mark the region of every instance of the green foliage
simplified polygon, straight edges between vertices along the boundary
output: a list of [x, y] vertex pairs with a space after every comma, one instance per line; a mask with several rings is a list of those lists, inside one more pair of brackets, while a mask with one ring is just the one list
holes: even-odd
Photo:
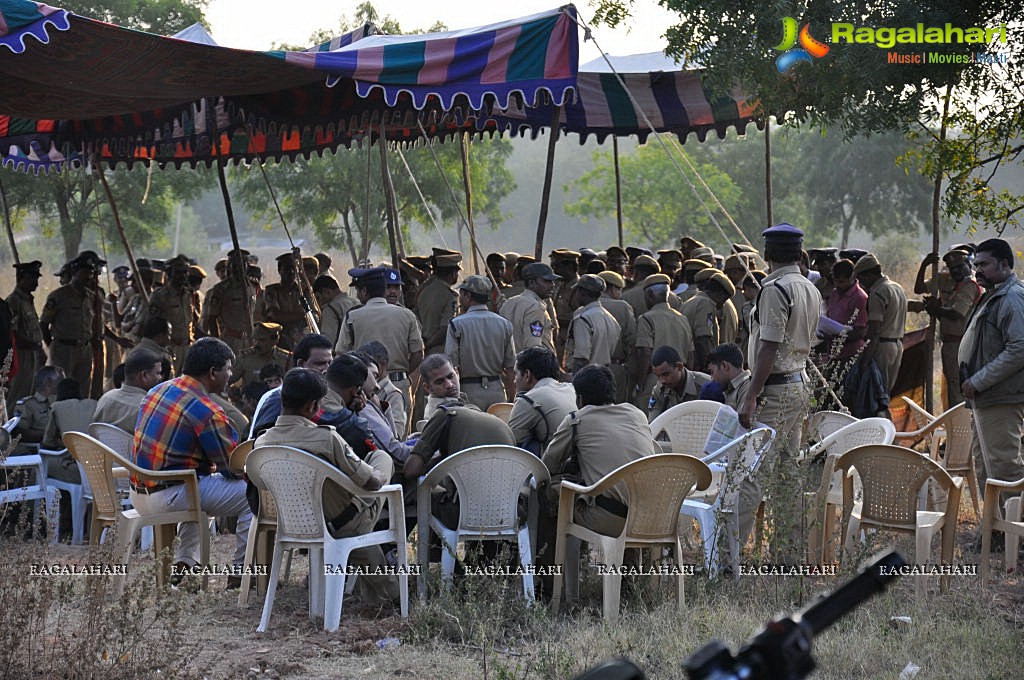
[[58, 5], [80, 15], [135, 29], [163, 35], [172, 35], [194, 24], [204, 22], [204, 10], [208, 0], [69, 0]]

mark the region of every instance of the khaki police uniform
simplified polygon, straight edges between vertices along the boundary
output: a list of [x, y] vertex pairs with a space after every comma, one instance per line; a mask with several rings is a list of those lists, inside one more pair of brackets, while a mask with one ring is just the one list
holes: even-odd
[[[42, 447], [54, 450], [64, 449], [62, 437], [65, 432], [86, 432], [90, 423], [97, 404], [95, 399], [67, 399], [54, 402], [51, 406], [50, 416], [42, 441]], [[68, 451], [64, 451], [60, 456], [46, 456], [47, 477], [73, 483], [81, 483], [80, 471], [75, 460]]]
[[255, 346], [242, 350], [238, 355], [233, 365], [233, 374], [231, 378], [232, 384], [242, 380], [242, 387], [253, 381], [259, 381], [259, 374], [261, 369], [268, 364], [275, 364], [281, 368], [283, 375], [292, 367], [292, 353], [277, 346], [272, 347], [268, 354], [261, 354]]
[[41, 443], [50, 419], [52, 406], [50, 400], [35, 392], [33, 395], [17, 400], [12, 415], [21, 417], [13, 434], [19, 435], [21, 439], [18, 446], [15, 450], [15, 454], [34, 453], [33, 445]]
[[507, 401], [501, 374], [515, 365], [515, 350], [512, 338], [512, 324], [505, 318], [488, 310], [486, 304], [474, 304], [465, 313], [450, 320], [444, 350], [453, 365], [459, 369], [461, 387], [469, 401], [484, 411], [494, 403]]
[[981, 298], [982, 290], [974, 278], [968, 277], [958, 282], [947, 272], [942, 272], [937, 277], [926, 280], [926, 286], [930, 295], [938, 299], [942, 307], [951, 308], [962, 315], [961, 319], [938, 317], [938, 329], [941, 340], [941, 355], [942, 367], [946, 382], [947, 407], [952, 407], [964, 400], [960, 387], [961, 383], [958, 359], [959, 346], [973, 308]]
[[[251, 324], [255, 322], [256, 298], [256, 288], [247, 282], [243, 284], [232, 276], [215, 284], [206, 295], [202, 313], [202, 327], [208, 334], [221, 339], [238, 355], [247, 347], [251, 338]], [[246, 305], [246, 296], [248, 296], [248, 312]]]
[[405, 436], [408, 426], [408, 411], [409, 407], [408, 398], [390, 379], [386, 374], [378, 380], [378, 390], [377, 395], [380, 401], [388, 403], [387, 415], [393, 422], [395, 432], [401, 437]]
[[137, 421], [141, 405], [147, 393], [145, 389], [125, 384], [122, 387], [105, 392], [98, 401], [91, 422], [97, 422], [111, 424], [127, 432], [133, 432]]
[[621, 329], [614, 316], [606, 310], [599, 299], [578, 309], [573, 313], [567, 341], [566, 362], [570, 368], [576, 360], [582, 360], [587, 364], [610, 366], [612, 353], [618, 345], [621, 334]]
[[637, 320], [631, 307], [625, 300], [614, 299], [606, 295], [601, 297], [601, 303], [605, 308], [615, 319], [620, 327], [620, 333], [619, 340], [612, 352], [610, 369], [616, 384], [616, 403], [628, 402], [630, 386], [636, 383], [631, 374], [631, 361], [635, 348]]
[[173, 371], [175, 375], [180, 374], [186, 352], [195, 338], [193, 325], [194, 315], [192, 290], [187, 286], [177, 289], [172, 285], [168, 284], [154, 291], [150, 296], [146, 319], [157, 317], [166, 319], [171, 325], [170, 349], [175, 359]]
[[449, 321], [455, 316], [458, 296], [447, 283], [433, 275], [421, 288], [417, 298], [416, 309], [424, 340], [425, 355], [442, 352]]
[[11, 327], [19, 368], [12, 378], [8, 390], [8, 403], [13, 404], [14, 400], [31, 394], [33, 380], [36, 373], [45, 363], [46, 357], [42, 344], [42, 336], [38, 314], [35, 308], [33, 295], [24, 291], [17, 287], [6, 300], [11, 314]]
[[649, 421], [653, 421], [657, 417], [674, 406], [683, 403], [699, 399], [700, 390], [706, 384], [712, 381], [711, 376], [705, 373], [684, 368], [681, 384], [676, 386], [664, 385], [658, 382], [650, 393], [647, 408], [647, 416]]
[[102, 320], [95, 292], [85, 287], [80, 289], [69, 283], [51, 292], [47, 298], [40, 319], [40, 324], [48, 324], [53, 341], [49, 348], [49, 364], [63, 368], [67, 377], [76, 380], [83, 392], [91, 389], [94, 353], [92, 344], [100, 342]]
[[554, 338], [557, 327], [557, 323], [550, 311], [550, 307], [531, 290], [527, 289], [523, 293], [507, 300], [499, 310], [500, 315], [510, 321], [512, 326], [514, 346], [517, 352], [531, 346], [544, 346], [555, 352]]
[[705, 343], [708, 353], [720, 343], [720, 330], [717, 306], [706, 292], [700, 291], [684, 303], [681, 312], [690, 324], [695, 344], [699, 342]]
[[725, 404], [733, 408], [734, 410], [738, 410], [740, 405], [746, 397], [749, 391], [751, 378], [751, 372], [748, 370], [744, 370], [723, 387], [725, 399]]
[[266, 286], [263, 292], [258, 320], [277, 323], [283, 327], [281, 345], [290, 350], [305, 334], [310, 332], [301, 290], [298, 284], [291, 282], [287, 284], [279, 282]]
[[[780, 344], [770, 374], [760, 395], [754, 421], [773, 427], [777, 433], [775, 441], [756, 478], [747, 480], [741, 487], [738, 512], [740, 541], [744, 541], [753, 524], [753, 514], [762, 499], [762, 483], [773, 476], [777, 481], [780, 504], [791, 500], [797, 492], [793, 486], [796, 482], [795, 459], [799, 449], [803, 421], [811, 395], [804, 370], [811, 348], [816, 341], [816, 331], [821, 305], [820, 295], [812, 283], [802, 275], [798, 265], [790, 264], [778, 268], [765, 277], [751, 316], [751, 331], [747, 355], [750, 365], [755, 365], [761, 340]], [[792, 540], [794, 517], [779, 517], [777, 533], [781, 538]]]
[[[650, 278], [649, 276], [635, 284], [629, 289], [623, 292], [622, 299], [631, 305], [636, 319], [648, 310], [644, 290]], [[668, 296], [668, 302], [669, 306], [681, 312], [682, 300], [675, 293], [670, 290]]]
[[[639, 349], [647, 349], [652, 352], [658, 347], [665, 345], [675, 348], [687, 364], [694, 349], [693, 334], [688, 319], [665, 303], [657, 303], [638, 318], [635, 347]], [[646, 408], [651, 391], [657, 380], [649, 368], [636, 396], [637, 403]]]
[[902, 339], [905, 333], [905, 326], [907, 311], [907, 299], [901, 285], [889, 279], [885, 274], [868, 289], [867, 320], [880, 322], [878, 345], [875, 357], [877, 364], [885, 379], [887, 390], [891, 391], [896, 381], [903, 354]]
[[736, 343], [739, 331], [739, 318], [738, 309], [730, 299], [725, 301], [723, 305], [716, 309], [719, 328], [719, 344], [730, 343]]
[[320, 333], [329, 339], [333, 345], [337, 344], [345, 318], [349, 310], [359, 305], [358, 300], [341, 291], [325, 305], [321, 308]]
[[516, 396], [508, 421], [517, 445], [538, 455], [542, 454], [558, 426], [567, 415], [577, 409], [575, 389], [571, 383], [563, 383], [549, 377], [540, 379], [529, 391]]

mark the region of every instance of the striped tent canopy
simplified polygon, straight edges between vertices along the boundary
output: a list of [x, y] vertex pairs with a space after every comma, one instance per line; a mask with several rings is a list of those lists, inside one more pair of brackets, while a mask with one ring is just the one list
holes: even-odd
[[573, 100], [578, 64], [578, 42], [574, 7], [570, 5], [546, 13], [476, 29], [412, 36], [372, 36], [371, 25], [304, 52], [254, 52], [202, 44], [125, 29], [26, 0], [0, 0], [0, 113], [0, 162], [17, 169], [38, 172], [61, 166], [68, 159], [94, 158], [104, 164], [151, 162], [175, 165], [304, 156], [381, 137], [400, 142], [496, 127], [485, 120], [492, 109], [544, 101], [568, 102]]

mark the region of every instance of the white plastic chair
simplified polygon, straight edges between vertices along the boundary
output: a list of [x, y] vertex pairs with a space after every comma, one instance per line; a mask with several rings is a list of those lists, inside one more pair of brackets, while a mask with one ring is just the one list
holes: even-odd
[[[76, 483], [49, 477], [46, 482], [47, 486], [59, 491], [64, 491], [68, 493], [70, 500], [70, 508], [72, 516], [72, 545], [79, 545], [83, 543], [84, 535], [84, 528], [87, 504], [91, 498], [91, 492], [83, 475], [80, 482]], [[65, 448], [57, 450], [39, 448], [38, 452], [43, 461], [45, 468], [47, 458], [58, 459], [69, 451]]]
[[[534, 490], [550, 479], [549, 472], [536, 456], [526, 450], [506, 445], [488, 445], [469, 448], [447, 457], [431, 469], [420, 481], [417, 488], [418, 551], [417, 558], [420, 565], [418, 588], [421, 599], [425, 597], [429, 555], [429, 534], [432, 530], [442, 541], [442, 578], [450, 582], [454, 573], [457, 543], [461, 540], [517, 540], [521, 564], [524, 568], [523, 579], [524, 596], [529, 603], [534, 599], [533, 575], [529, 573], [533, 563], [532, 537], [535, 533], [538, 509], [535, 490], [530, 493], [527, 522], [520, 526], [518, 514], [518, 501], [524, 485], [530, 484]], [[459, 502], [459, 519], [457, 528], [449, 529], [431, 514], [431, 491], [447, 478], [452, 479], [457, 491]]]
[[[131, 459], [134, 435], [112, 424], [95, 422], [90, 424], [88, 428], [89, 435], [102, 443], [125, 459]], [[132, 505], [129, 495], [128, 471], [119, 467], [114, 469], [114, 476], [121, 498], [122, 509], [131, 509]], [[140, 534], [140, 549], [144, 551], [149, 549], [153, 542], [153, 531], [152, 526], [144, 526]], [[83, 484], [86, 478], [83, 473]]]
[[[401, 486], [392, 484], [375, 491], [368, 491], [359, 487], [336, 468], [312, 454], [287, 446], [263, 446], [254, 448], [246, 460], [246, 474], [257, 487], [268, 490], [277, 504], [277, 529], [270, 577], [258, 632], [266, 632], [272, 610], [284, 551], [290, 548], [307, 548], [310, 556], [309, 589], [309, 617], [323, 616], [325, 631], [334, 632], [340, 625], [348, 560], [351, 552], [358, 548], [393, 543], [397, 546], [402, 617], [408, 616], [408, 575], [404, 506]], [[388, 502], [389, 528], [351, 537], [334, 539], [328, 531], [323, 508], [323, 487], [328, 480], [337, 484], [354, 497], [373, 500], [384, 496]], [[332, 573], [325, 574], [324, 564], [333, 564]]]
[[[763, 426], [754, 429], [738, 438], [728, 445], [702, 459], [713, 471], [717, 468], [722, 474], [722, 485], [713, 501], [689, 497], [682, 503], [680, 514], [694, 519], [699, 523], [704, 553], [704, 566], [709, 578], [715, 578], [720, 570], [719, 546], [723, 528], [728, 528], [727, 536], [734, 576], [739, 578], [739, 559], [740, 553], [737, 506], [741, 484], [756, 473], [775, 436], [775, 431], [771, 428]], [[721, 526], [720, 517], [728, 521], [728, 527]]]
[[[19, 473], [27, 475], [31, 471], [35, 471], [35, 479], [33, 483], [26, 483], [20, 486], [0, 489], [0, 505], [30, 501], [45, 501], [47, 525], [51, 544], [58, 541], [60, 508], [58, 491], [55, 487], [48, 485], [45, 462], [39, 454], [26, 454], [28, 455], [8, 456], [0, 461], [0, 469], [5, 470], [9, 484]], [[39, 515], [39, 509], [37, 504], [33, 516], [33, 524], [36, 525]]]
[[847, 425], [857, 422], [857, 418], [848, 413], [837, 411], [826, 410], [813, 413], [808, 417], [806, 430], [809, 440], [813, 442], [818, 442]]
[[[991, 540], [993, 530], [1002, 531], [1004, 535], [1004, 569], [1008, 572], [1015, 571], [1019, 555], [1018, 548], [1020, 540], [1024, 535], [1024, 521], [1022, 521], [1022, 503], [1024, 499], [1024, 478], [1014, 481], [1002, 481], [988, 478], [985, 488], [984, 513], [981, 522], [982, 541], [981, 562], [981, 574], [985, 584], [989, 578], [991, 555]], [[1005, 500], [1003, 516], [999, 517], [1000, 496], [1004, 494], [1014, 494]]]
[[705, 443], [723, 403], [707, 400], [694, 400], [674, 406], [658, 416], [650, 423], [652, 437], [656, 439], [663, 433], [668, 437], [671, 452], [692, 455], [699, 458], [703, 456]]
[[[678, 565], [682, 550], [678, 509], [693, 490], [706, 488], [711, 479], [711, 473], [706, 464], [692, 456], [680, 454], [658, 454], [643, 457], [621, 466], [593, 484], [586, 487], [563, 480], [560, 485], [555, 554], [555, 565], [564, 567], [567, 593], [572, 597], [577, 589], [579, 561], [577, 557], [579, 542], [584, 541], [601, 552], [603, 563], [609, 568], [603, 579], [603, 616], [609, 623], [617, 620], [620, 600], [621, 574], [616, 570], [622, 567], [625, 549], [670, 545]], [[622, 532], [617, 536], [609, 536], [598, 533], [574, 521], [575, 500], [580, 496], [595, 497], [620, 484], [626, 486], [627, 512]], [[551, 603], [553, 613], [558, 611], [562, 593], [563, 576], [556, 572]], [[682, 569], [677, 573], [677, 607], [684, 604], [684, 586]], [[567, 551], [573, 556], [567, 560]]]
[[825, 455], [824, 464], [818, 491], [805, 493], [805, 498], [809, 501], [807, 506], [813, 514], [809, 519], [808, 558], [811, 563], [832, 563], [834, 556], [831, 547], [833, 538], [837, 533], [836, 513], [842, 509], [843, 499], [842, 475], [835, 468], [835, 461], [846, 452], [858, 446], [873, 444], [892, 444], [896, 433], [894, 424], [886, 418], [872, 417], [859, 420], [835, 431], [810, 448], [804, 459], [809, 461], [821, 454]]

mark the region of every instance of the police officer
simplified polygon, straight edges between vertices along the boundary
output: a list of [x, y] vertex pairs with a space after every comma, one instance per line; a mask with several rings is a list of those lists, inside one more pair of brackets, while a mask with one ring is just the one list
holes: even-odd
[[559, 425], [567, 415], [577, 409], [575, 391], [571, 383], [559, 381], [560, 370], [554, 353], [544, 347], [537, 346], [525, 349], [517, 354], [515, 369], [515, 384], [517, 392], [508, 422], [518, 446], [536, 454], [541, 455]]
[[[659, 415], [676, 405], [699, 399], [701, 388], [713, 379], [709, 374], [688, 369], [679, 353], [673, 346], [658, 346], [651, 355], [651, 365], [657, 381], [650, 393], [647, 408], [648, 421], [652, 421]], [[698, 452], [679, 451], [676, 453], [688, 453], [693, 454]]]
[[246, 250], [229, 251], [226, 267], [229, 275], [212, 287], [206, 296], [202, 312], [202, 327], [208, 335], [222, 339], [237, 354], [248, 346], [256, 307], [256, 288], [245, 276], [246, 261], [249, 254]]
[[562, 278], [556, 282], [551, 299], [555, 309], [555, 315], [558, 325], [558, 332], [555, 339], [556, 349], [556, 354], [561, 357], [565, 357], [565, 348], [570, 324], [575, 308], [572, 298], [573, 288], [579, 276], [578, 267], [580, 252], [564, 249], [557, 249], [549, 252], [549, 261], [554, 273]]
[[476, 274], [466, 278], [458, 287], [460, 308], [465, 311], [449, 322], [444, 352], [459, 371], [461, 386], [468, 400], [483, 411], [496, 402], [510, 401], [515, 392], [513, 381], [513, 370], [515, 359], [511, 323], [505, 318], [488, 310], [487, 306], [493, 286], [487, 278]]
[[79, 256], [67, 264], [72, 277], [70, 283], [51, 292], [47, 298], [40, 319], [41, 334], [49, 349], [49, 364], [61, 367], [66, 375], [77, 381], [84, 390], [91, 386], [95, 351], [101, 351], [102, 321], [101, 304], [90, 285], [103, 261]]
[[487, 255], [485, 262], [492, 278], [492, 282], [496, 282], [497, 286], [492, 288], [491, 294], [488, 306], [491, 311], [497, 312], [501, 305], [508, 297], [508, 293], [511, 287], [506, 281], [506, 271], [507, 267], [505, 257], [502, 253], [494, 252]]
[[38, 288], [41, 264], [40, 260], [27, 263], [15, 264], [16, 276], [16, 287], [6, 300], [11, 314], [11, 328], [17, 359], [17, 372], [13, 375], [8, 388], [8, 404], [13, 405], [15, 401], [30, 394], [34, 377], [38, 369], [45, 365], [46, 357], [42, 344], [42, 336], [38, 314], [35, 310], [33, 292]]
[[826, 247], [807, 250], [811, 267], [820, 274], [815, 284], [823, 300], [827, 300], [835, 287], [832, 275], [832, 267], [838, 260], [838, 248], [832, 247]]
[[150, 296], [146, 318], [157, 317], [166, 319], [171, 325], [170, 351], [175, 358], [174, 371], [175, 375], [179, 374], [188, 348], [196, 338], [194, 325], [195, 317], [193, 290], [188, 283], [190, 263], [184, 256], [179, 255], [166, 263], [170, 278], [168, 284], [154, 291]]
[[915, 281], [914, 293], [928, 293], [923, 302], [908, 302], [908, 311], [925, 311], [938, 320], [938, 328], [941, 341], [941, 357], [943, 374], [946, 382], [946, 408], [952, 407], [964, 400], [960, 388], [961, 380], [957, 357], [961, 340], [971, 313], [981, 297], [982, 291], [971, 272], [970, 253], [962, 247], [955, 247], [942, 256], [948, 270], [925, 281], [925, 269], [939, 260], [937, 254], [931, 252], [922, 262]]
[[320, 333], [332, 341], [332, 346], [337, 344], [343, 324], [348, 311], [360, 304], [357, 300], [341, 290], [337, 280], [331, 275], [320, 275], [313, 283], [313, 291], [318, 300], [321, 311], [320, 326]]
[[21, 437], [19, 445], [15, 450], [16, 454], [31, 453], [34, 446], [42, 442], [50, 420], [52, 405], [57, 389], [57, 385], [64, 377], [63, 369], [56, 366], [43, 366], [33, 377], [32, 394], [21, 398], [16, 401], [12, 414], [20, 417], [18, 424], [13, 433]]
[[629, 257], [625, 250], [615, 244], [607, 248], [605, 252], [605, 260], [607, 270], [615, 272], [622, 276], [624, 281], [626, 280], [627, 269], [629, 264]]
[[634, 375], [636, 380], [635, 393], [636, 405], [641, 408], [646, 408], [649, 396], [656, 380], [651, 370], [650, 360], [653, 349], [665, 345], [674, 347], [686, 363], [690, 362], [694, 347], [693, 342], [693, 333], [689, 323], [683, 315], [668, 305], [669, 279], [665, 274], [659, 274], [646, 278], [645, 283], [645, 302], [649, 308], [637, 321], [637, 334], [634, 355]]
[[[636, 318], [648, 310], [645, 300], [645, 285], [650, 277], [660, 273], [660, 268], [657, 261], [652, 257], [640, 254], [633, 262], [632, 268], [634, 277], [635, 285], [623, 293], [622, 297], [632, 308]], [[670, 291], [669, 296], [669, 305], [678, 310], [680, 306], [678, 297]]]
[[407, 396], [407, 402], [411, 403], [409, 372], [415, 370], [423, 358], [423, 340], [419, 323], [411, 310], [401, 306], [388, 304], [384, 296], [387, 284], [401, 285], [402, 280], [398, 271], [390, 267], [350, 268], [349, 274], [361, 305], [349, 310], [336, 347], [338, 353], [350, 351], [370, 341], [378, 340], [387, 348], [389, 359], [389, 378]]
[[574, 373], [590, 363], [610, 367], [612, 353], [619, 343], [621, 329], [614, 316], [603, 307], [601, 297], [606, 288], [605, 280], [593, 274], [586, 274], [578, 279], [573, 288], [574, 293], [573, 302], [577, 307], [572, 316], [568, 333], [566, 352], [566, 363], [569, 370]]
[[620, 326], [619, 340], [612, 352], [610, 366], [616, 386], [616, 403], [628, 402], [630, 389], [637, 382], [631, 375], [636, 337], [636, 318], [629, 303], [622, 299], [622, 293], [625, 283], [624, 279], [616, 272], [605, 270], [597, 275], [606, 282], [606, 289], [601, 298], [602, 306], [613, 316]]
[[262, 302], [258, 304], [257, 319], [278, 323], [283, 327], [281, 345], [289, 350], [306, 334], [311, 332], [307, 319], [303, 293], [298, 280], [298, 268], [300, 264], [297, 260], [298, 256], [291, 252], [280, 255], [276, 259], [280, 282], [268, 285], [263, 292]]
[[698, 272], [711, 266], [703, 260], [697, 259], [690, 259], [683, 262], [682, 268], [683, 280], [683, 284], [676, 288], [675, 293], [680, 301], [680, 305], [698, 293], [698, 289], [695, 283], [695, 277]]
[[701, 368], [706, 366], [707, 355], [719, 344], [733, 341], [738, 328], [738, 316], [729, 299], [735, 292], [735, 288], [724, 273], [713, 268], [708, 268], [699, 272], [695, 278], [698, 293], [685, 302], [681, 311], [690, 323], [694, 338], [695, 353], [694, 366]]
[[657, 261], [662, 273], [666, 273], [671, 279], [682, 266], [683, 258], [681, 252], [676, 249], [657, 250], [658, 257]]
[[252, 333], [253, 345], [242, 350], [234, 363], [234, 370], [230, 381], [232, 385], [239, 383], [242, 388], [250, 382], [258, 381], [261, 369], [268, 364], [275, 364], [281, 368], [282, 376], [292, 367], [292, 353], [276, 346], [280, 339], [282, 329], [279, 324], [267, 322], [260, 322], [255, 324]]
[[903, 354], [902, 339], [904, 335], [908, 302], [902, 287], [882, 273], [880, 264], [875, 254], [869, 253], [859, 259], [854, 267], [854, 272], [861, 286], [868, 294], [866, 344], [862, 354], [862, 361], [875, 361], [883, 376], [887, 391], [891, 391], [896, 381]]
[[772, 495], [776, 527], [774, 534], [779, 539], [777, 558], [795, 561], [798, 538], [795, 533], [800, 517], [799, 507], [792, 502], [800, 496], [796, 487], [795, 458], [799, 449], [802, 421], [807, 411], [810, 393], [804, 368], [812, 346], [816, 340], [816, 330], [822, 299], [814, 285], [801, 274], [799, 266], [804, 233], [792, 225], [783, 223], [764, 230], [765, 257], [772, 271], [764, 279], [752, 313], [748, 355], [752, 373], [749, 390], [737, 409], [741, 426], [751, 428], [757, 421], [772, 427], [777, 434], [773, 445], [757, 476], [741, 486], [738, 512], [740, 545], [744, 544], [753, 522], [753, 514], [762, 498], [761, 480], [772, 479], [776, 482]]
[[456, 314], [457, 296], [452, 287], [458, 280], [462, 259], [461, 253], [433, 247], [432, 263], [433, 275], [421, 286], [416, 303], [416, 313], [422, 329], [424, 350], [427, 355], [441, 352], [444, 346], [449, 322]]
[[521, 275], [526, 287], [522, 293], [509, 299], [500, 307], [499, 314], [512, 322], [514, 346], [517, 351], [533, 346], [543, 345], [555, 352], [554, 336], [557, 330], [557, 322], [548, 303], [554, 288], [554, 283], [561, 279], [547, 264], [534, 262], [523, 267]]

